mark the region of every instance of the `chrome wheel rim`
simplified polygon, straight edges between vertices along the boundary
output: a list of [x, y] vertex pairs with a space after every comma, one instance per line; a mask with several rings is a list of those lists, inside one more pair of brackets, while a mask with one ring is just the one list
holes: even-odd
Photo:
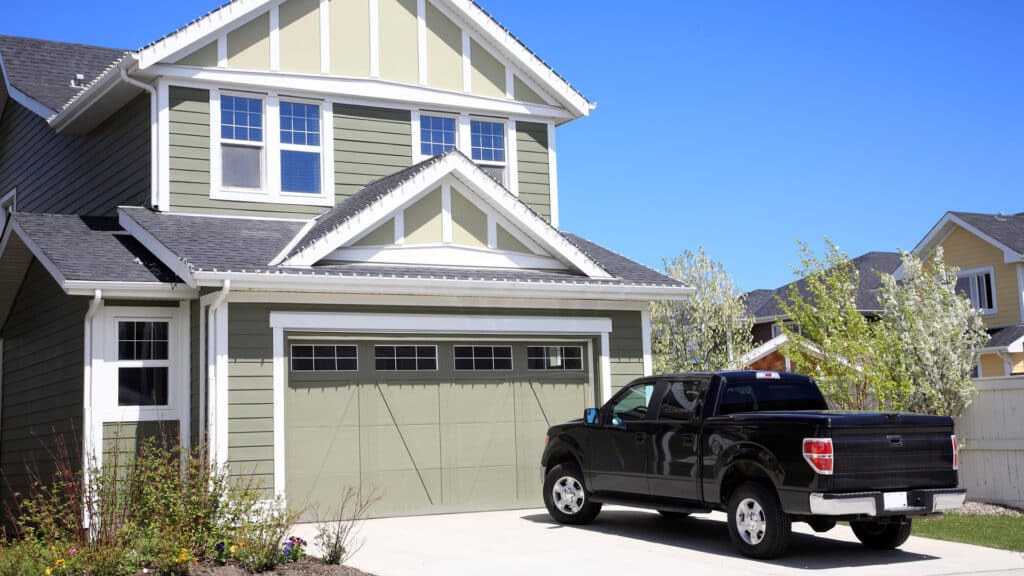
[[555, 507], [564, 514], [571, 515], [575, 515], [582, 509], [585, 499], [585, 495], [583, 486], [575, 477], [569, 476], [563, 476], [556, 481], [552, 488], [552, 500]]
[[760, 504], [755, 500], [751, 498], [745, 498], [738, 505], [735, 515], [735, 525], [738, 533], [744, 542], [750, 545], [757, 545], [764, 539], [766, 531], [766, 523], [764, 511]]

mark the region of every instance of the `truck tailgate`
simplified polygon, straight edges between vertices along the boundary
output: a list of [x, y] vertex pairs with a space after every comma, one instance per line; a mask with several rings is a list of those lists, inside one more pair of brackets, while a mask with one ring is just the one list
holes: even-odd
[[832, 492], [852, 492], [874, 490], [903, 490], [911, 488], [935, 488], [957, 486], [957, 474], [953, 467], [952, 420], [944, 417], [904, 414], [849, 414], [832, 420], [830, 424], [834, 453], [834, 472], [830, 480]]

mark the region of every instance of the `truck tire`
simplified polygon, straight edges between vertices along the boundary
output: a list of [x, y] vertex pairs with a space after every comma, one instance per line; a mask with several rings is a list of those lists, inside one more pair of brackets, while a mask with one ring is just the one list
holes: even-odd
[[791, 533], [791, 519], [782, 509], [774, 490], [765, 484], [748, 482], [739, 486], [730, 497], [727, 510], [727, 522], [730, 538], [741, 554], [752, 558], [765, 559], [778, 557], [788, 549]]
[[543, 490], [543, 497], [546, 508], [553, 519], [562, 524], [585, 524], [591, 522], [600, 512], [602, 504], [591, 500], [590, 494], [585, 488], [582, 473], [575, 464], [567, 463], [554, 466], [546, 475]]
[[904, 544], [912, 532], [912, 519], [904, 517], [895, 517], [887, 521], [872, 520], [868, 521], [851, 521], [850, 525], [857, 538], [868, 548], [879, 549], [894, 549]]

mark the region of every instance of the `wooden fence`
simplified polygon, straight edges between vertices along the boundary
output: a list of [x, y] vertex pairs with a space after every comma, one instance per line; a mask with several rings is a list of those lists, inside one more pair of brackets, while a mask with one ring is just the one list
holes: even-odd
[[981, 378], [974, 380], [979, 392], [970, 407], [956, 422], [956, 431], [959, 438], [967, 443], [961, 451], [960, 474], [960, 484], [968, 490], [968, 499], [972, 500], [997, 503], [1024, 508], [1024, 375], [993, 378]]

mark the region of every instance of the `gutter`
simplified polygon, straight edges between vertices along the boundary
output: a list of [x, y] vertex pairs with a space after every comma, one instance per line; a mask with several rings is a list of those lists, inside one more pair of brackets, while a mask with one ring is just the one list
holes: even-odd
[[[84, 321], [84, 347], [83, 414], [83, 425], [82, 466], [85, 486], [84, 497], [88, 499], [92, 468], [100, 463], [94, 461], [96, 451], [92, 448], [103, 439], [93, 438], [94, 427], [92, 422], [93, 414], [92, 402], [93, 398], [92, 388], [93, 378], [93, 343], [92, 338], [94, 318], [102, 304], [102, 293], [101, 289], [96, 289], [87, 309]], [[82, 520], [84, 528], [90, 528], [92, 503], [85, 501], [83, 505], [83, 516]]]
[[162, 196], [159, 189], [160, 159], [158, 141], [159, 137], [158, 120], [158, 99], [156, 89], [150, 85], [129, 77], [124, 66], [119, 65], [120, 77], [125, 83], [143, 90], [149, 93], [151, 98], [151, 206], [158, 210], [160, 205], [159, 200]]

